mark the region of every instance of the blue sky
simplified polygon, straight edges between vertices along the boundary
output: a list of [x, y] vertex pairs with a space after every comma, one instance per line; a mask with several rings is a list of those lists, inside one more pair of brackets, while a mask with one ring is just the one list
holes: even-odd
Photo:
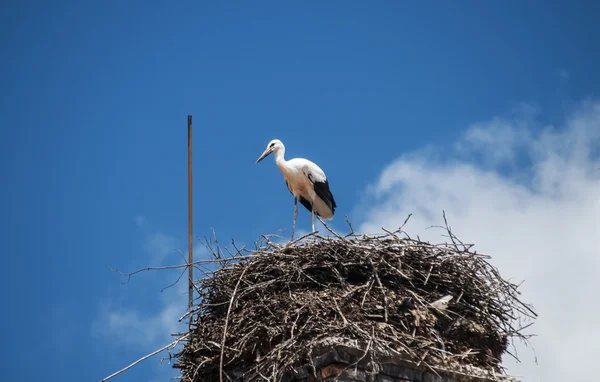
[[[345, 231], [344, 215], [364, 230], [402, 221], [408, 212], [423, 216], [421, 229], [432, 219], [437, 225], [442, 210], [452, 211], [466, 241], [482, 242], [503, 266], [504, 274], [534, 279], [529, 296], [553, 318], [549, 292], [533, 257], [528, 268], [518, 263], [520, 246], [508, 247], [490, 237], [491, 221], [504, 221], [506, 210], [516, 211], [509, 221], [530, 221], [529, 226], [513, 228], [541, 242], [589, 218], [591, 228], [600, 212], [596, 191], [597, 174], [580, 170], [598, 168], [597, 111], [600, 87], [599, 4], [595, 2], [420, 2], [285, 2], [266, 1], [231, 4], [190, 2], [3, 2], [0, 18], [0, 172], [4, 181], [1, 194], [5, 305], [2, 324], [4, 375], [7, 379], [37, 380], [41, 371], [49, 381], [98, 380], [169, 341], [169, 331], [185, 309], [185, 286], [159, 291], [177, 277], [177, 273], [141, 274], [125, 286], [110, 267], [128, 271], [147, 266], [180, 263], [181, 256], [171, 248], [187, 249], [187, 114], [194, 116], [194, 233], [201, 237], [212, 235], [211, 227], [222, 242], [252, 243], [260, 234], [290, 229], [294, 202], [271, 158], [256, 166], [255, 162], [271, 138], [279, 138], [286, 144], [286, 157], [302, 156], [317, 162], [326, 172], [338, 205], [333, 226]], [[563, 356], [549, 340], [536, 348], [541, 365], [529, 361], [512, 366], [528, 380], [559, 380], [558, 359]], [[167, 380], [174, 372], [154, 358], [113, 380]], [[538, 231], [544, 211], [556, 211], [562, 222]], [[310, 230], [309, 213], [300, 209], [299, 229]], [[580, 262], [583, 271], [596, 261], [592, 253]], [[597, 323], [587, 322], [587, 333], [599, 334]], [[577, 239], [595, 240], [593, 229], [588, 236], [576, 231]], [[540, 259], [558, 250], [540, 247]], [[550, 320], [539, 331], [566, 323]], [[197, 259], [205, 255], [196, 241]]]

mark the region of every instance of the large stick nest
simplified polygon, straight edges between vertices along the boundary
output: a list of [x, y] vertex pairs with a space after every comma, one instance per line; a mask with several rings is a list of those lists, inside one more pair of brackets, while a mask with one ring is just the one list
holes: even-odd
[[287, 244], [275, 244], [268, 239], [248, 255], [240, 252], [223, 262], [221, 267], [195, 283], [200, 294], [189, 341], [178, 355], [175, 367], [181, 369], [183, 381], [244, 380], [277, 380], [292, 368], [311, 364], [311, 357], [324, 341], [334, 339], [354, 341], [373, 359], [384, 354], [417, 361], [425, 365], [467, 365], [490, 371], [502, 371], [500, 363], [503, 354], [508, 351], [509, 340], [515, 337], [525, 339], [521, 318], [534, 318], [536, 313], [518, 299], [517, 286], [503, 279], [484, 256], [472, 252], [469, 246], [457, 242], [450, 232], [453, 244], [436, 245], [409, 238], [404, 232], [399, 231], [380, 236], [321, 237], [315, 234]]

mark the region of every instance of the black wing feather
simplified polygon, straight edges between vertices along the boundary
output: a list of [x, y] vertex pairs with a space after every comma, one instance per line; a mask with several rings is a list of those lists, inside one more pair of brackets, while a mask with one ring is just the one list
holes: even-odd
[[337, 206], [334, 198], [330, 190], [328, 181], [326, 179], [325, 182], [314, 182], [314, 188], [316, 193], [329, 207], [333, 214]]
[[324, 182], [314, 182], [312, 178], [311, 174], [308, 174], [308, 178], [311, 182], [317, 195], [326, 203], [333, 213], [334, 213], [337, 206], [333, 196], [330, 190], [328, 181], [326, 178]]
[[312, 207], [311, 203], [307, 200], [301, 197], [300, 196], [299, 200], [302, 205], [310, 212], [312, 212]]

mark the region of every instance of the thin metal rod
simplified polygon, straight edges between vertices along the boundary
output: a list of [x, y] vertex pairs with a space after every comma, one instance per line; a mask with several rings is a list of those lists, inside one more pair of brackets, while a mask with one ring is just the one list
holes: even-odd
[[[193, 299], [193, 265], [192, 267], [193, 259], [193, 244], [192, 237], [193, 239], [192, 210], [192, 116], [188, 114], [188, 251], [189, 259], [188, 263], [189, 275], [189, 311], [192, 311]], [[191, 329], [193, 315], [190, 315], [189, 325]]]

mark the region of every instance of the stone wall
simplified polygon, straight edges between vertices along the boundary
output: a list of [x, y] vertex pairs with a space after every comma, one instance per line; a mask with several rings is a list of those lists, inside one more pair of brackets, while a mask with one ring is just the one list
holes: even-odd
[[290, 381], [305, 382], [318, 382], [325, 381], [348, 382], [439, 382], [454, 382], [454, 379], [440, 379], [434, 375], [428, 375], [428, 373], [416, 372], [410, 369], [401, 367], [389, 368], [373, 373], [366, 370], [355, 367], [347, 368], [348, 365], [340, 364], [332, 364], [319, 369], [316, 377], [311, 373], [307, 373], [297, 374], [295, 379]]
[[318, 382], [325, 381], [348, 382], [520, 382], [513, 377], [501, 374], [493, 373], [474, 368], [458, 370], [440, 367], [434, 367], [434, 371], [422, 364], [391, 356], [379, 355], [376, 360], [371, 360], [363, 350], [350, 347], [340, 346], [322, 351], [319, 356], [313, 357], [312, 364], [303, 366], [295, 369], [284, 376], [281, 382]]

